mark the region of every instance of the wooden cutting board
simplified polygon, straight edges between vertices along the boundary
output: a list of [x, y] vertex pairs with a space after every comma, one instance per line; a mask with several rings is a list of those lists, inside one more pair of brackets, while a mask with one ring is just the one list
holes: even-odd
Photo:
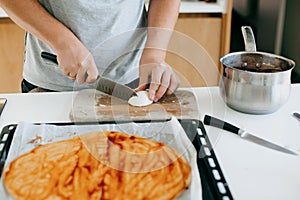
[[173, 94], [169, 96], [165, 96], [156, 103], [143, 107], [135, 107], [128, 104], [127, 101], [120, 99], [92, 89], [89, 89], [80, 91], [73, 99], [73, 104], [72, 108], [70, 112], [70, 119], [75, 122], [115, 121], [129, 121], [152, 120], [162, 120], [171, 118], [172, 115], [179, 119], [198, 119], [199, 117], [197, 104], [195, 96], [191, 91], [178, 90]]

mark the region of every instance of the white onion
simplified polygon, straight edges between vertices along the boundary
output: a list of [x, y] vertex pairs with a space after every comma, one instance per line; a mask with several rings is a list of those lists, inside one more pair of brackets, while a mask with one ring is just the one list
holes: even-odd
[[139, 91], [138, 93], [137, 91], [137, 96], [134, 96], [129, 99], [128, 102], [130, 105], [139, 107], [146, 106], [147, 106], [153, 103], [153, 101], [151, 101], [148, 97], [148, 92], [146, 91]]

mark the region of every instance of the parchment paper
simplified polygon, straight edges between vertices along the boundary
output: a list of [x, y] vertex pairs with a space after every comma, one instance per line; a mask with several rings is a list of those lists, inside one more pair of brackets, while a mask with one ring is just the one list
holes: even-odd
[[[96, 131], [102, 131], [107, 130], [124, 132], [129, 134], [133, 134], [162, 142], [178, 150], [184, 157], [190, 165], [192, 169], [192, 177], [191, 184], [188, 190], [184, 191], [178, 199], [181, 200], [187, 200], [202, 199], [202, 194], [201, 183], [196, 161], [196, 151], [177, 119], [174, 116], [170, 121], [166, 122], [136, 123], [116, 124], [94, 125], [75, 125], [61, 126], [45, 124], [37, 125], [23, 122], [18, 125], [12, 142], [5, 166], [6, 166], [14, 159], [40, 145], [67, 139], [86, 133]], [[1, 177], [0, 190], [0, 200], [10, 200], [12, 199], [6, 191]]]

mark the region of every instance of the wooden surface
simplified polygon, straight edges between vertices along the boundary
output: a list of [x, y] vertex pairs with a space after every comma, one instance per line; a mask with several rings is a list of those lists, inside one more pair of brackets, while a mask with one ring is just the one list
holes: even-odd
[[107, 121], [127, 121], [154, 120], [169, 119], [172, 115], [180, 119], [198, 119], [199, 116], [196, 99], [193, 93], [189, 91], [179, 90], [172, 95], [164, 97], [158, 102], [144, 107], [136, 107], [129, 105], [126, 101], [116, 98], [95, 90], [89, 89], [80, 91], [74, 99], [72, 108], [70, 114], [70, 119], [75, 122], [84, 122]]
[[219, 59], [226, 54], [229, 53], [230, 47], [231, 21], [232, 15], [232, 0], [227, 0], [227, 13], [204, 14], [194, 13], [184, 14], [180, 14], [174, 30], [187, 36], [196, 43], [203, 48], [206, 52], [198, 50], [184, 43], [177, 43], [177, 49], [183, 49], [191, 55], [187, 56], [183, 54], [179, 54], [177, 52], [169, 52], [167, 56], [167, 61], [175, 70], [179, 75], [181, 79], [181, 87], [186, 87], [216, 86], [219, 84], [220, 74], [222, 67]]
[[228, 1], [227, 6], [227, 13], [222, 14], [222, 41], [220, 51], [220, 55], [222, 56], [228, 53], [229, 53], [230, 49], [230, 40], [231, 30], [232, 16], [233, 0], [226, 0]]
[[25, 31], [19, 27], [8, 18], [0, 18], [0, 93], [14, 93], [21, 92], [22, 69], [23, 65], [24, 51], [24, 41]]
[[221, 43], [221, 35], [222, 20], [221, 15], [217, 14], [216, 15], [204, 14], [181, 14], [177, 22], [174, 33], [169, 45], [167, 57], [167, 63], [174, 68], [181, 79], [181, 87], [210, 86], [214, 86], [218, 84], [219, 80], [219, 63]]

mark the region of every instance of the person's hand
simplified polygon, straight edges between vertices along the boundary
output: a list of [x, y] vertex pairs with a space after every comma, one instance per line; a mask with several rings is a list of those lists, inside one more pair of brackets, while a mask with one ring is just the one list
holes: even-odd
[[173, 93], [179, 86], [180, 85], [180, 81], [177, 75], [176, 74], [168, 64], [163, 60], [159, 59], [155, 60], [156, 59], [151, 59], [147, 62], [145, 62], [145, 59], [142, 59], [140, 65], [139, 71], [140, 75], [140, 79], [138, 88], [136, 88], [136, 91], [139, 91], [147, 89], [149, 78], [151, 79], [151, 80], [148, 92], [149, 96], [149, 99], [155, 102], [157, 102], [164, 94], [169, 95]]
[[79, 46], [81, 47], [72, 48], [68, 48], [64, 50], [60, 51], [57, 52], [57, 61], [58, 59], [59, 66], [64, 74], [65, 75], [69, 77], [70, 79], [75, 80], [80, 84], [85, 83], [90, 83], [94, 82], [97, 78], [98, 74], [98, 71], [92, 55], [84, 46]]

